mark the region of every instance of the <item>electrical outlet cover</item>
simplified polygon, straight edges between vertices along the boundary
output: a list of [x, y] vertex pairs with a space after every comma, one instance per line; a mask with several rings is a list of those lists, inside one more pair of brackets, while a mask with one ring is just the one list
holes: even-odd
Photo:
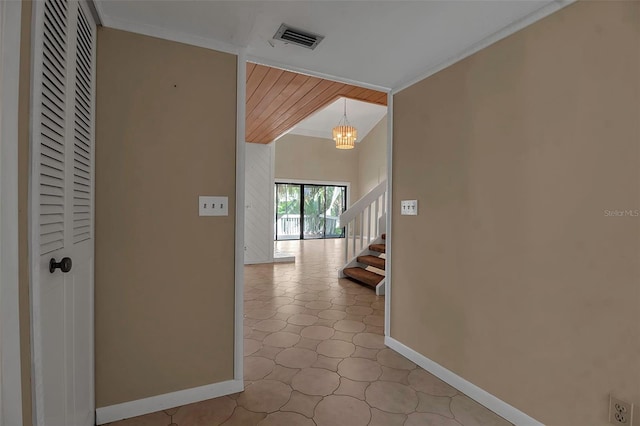
[[627, 426], [633, 426], [633, 404], [620, 400], [616, 398], [612, 395], [610, 395], [609, 412], [609, 423], [614, 425]]

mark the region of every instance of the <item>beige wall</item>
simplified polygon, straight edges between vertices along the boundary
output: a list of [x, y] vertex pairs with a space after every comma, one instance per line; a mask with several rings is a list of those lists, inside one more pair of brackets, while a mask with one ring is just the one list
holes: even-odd
[[19, 209], [19, 304], [20, 326], [20, 339], [23, 418], [23, 424], [32, 425], [31, 374], [30, 317], [28, 243], [28, 194], [29, 172], [30, 98], [31, 52], [31, 35], [32, 1], [23, 1], [21, 16], [21, 39], [19, 97], [18, 173]]
[[[579, 2], [397, 94], [394, 99], [393, 187], [394, 191], [393, 284], [391, 336], [549, 426], [606, 426], [609, 391], [626, 400], [640, 404], [640, 217], [606, 217], [604, 210], [640, 208], [640, 2]], [[399, 216], [399, 199], [417, 198], [421, 204], [419, 217]]]
[[[100, 28], [98, 35], [96, 168], [96, 402], [99, 407], [233, 379], [234, 260], [236, 81], [236, 56], [120, 31]], [[198, 195], [229, 195], [229, 217], [198, 217]]]
[[358, 146], [351, 150], [339, 150], [335, 148], [335, 144], [332, 140], [320, 138], [288, 134], [279, 139], [275, 143], [275, 175], [276, 181], [284, 179], [291, 180], [307, 180], [351, 182], [349, 199], [354, 203], [358, 198], [358, 180], [359, 176], [358, 169]]
[[387, 178], [387, 117], [385, 116], [367, 135], [358, 145], [358, 179], [359, 193], [354, 201], [365, 195], [379, 183]]

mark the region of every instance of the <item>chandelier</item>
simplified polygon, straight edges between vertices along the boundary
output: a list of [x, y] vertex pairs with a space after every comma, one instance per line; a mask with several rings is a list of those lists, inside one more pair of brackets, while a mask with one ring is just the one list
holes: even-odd
[[337, 126], [333, 128], [333, 139], [336, 144], [336, 148], [341, 149], [353, 149], [355, 146], [355, 142], [357, 138], [357, 129], [350, 124], [347, 118], [346, 105], [346, 97], [344, 100], [344, 114]]

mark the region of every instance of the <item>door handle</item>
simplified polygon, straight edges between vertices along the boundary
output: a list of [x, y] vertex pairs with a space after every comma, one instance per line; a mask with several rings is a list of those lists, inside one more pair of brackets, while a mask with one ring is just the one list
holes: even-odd
[[49, 264], [49, 269], [50, 273], [54, 273], [57, 268], [60, 268], [63, 273], [66, 273], [70, 271], [72, 267], [72, 260], [68, 257], [63, 257], [60, 262], [55, 262], [55, 258], [51, 258]]

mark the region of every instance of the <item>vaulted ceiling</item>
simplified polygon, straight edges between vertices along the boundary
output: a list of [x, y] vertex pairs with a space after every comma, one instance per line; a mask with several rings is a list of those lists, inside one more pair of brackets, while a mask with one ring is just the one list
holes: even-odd
[[261, 143], [269, 143], [315, 112], [334, 102], [337, 98], [343, 97], [387, 106], [387, 94], [382, 92], [319, 78], [291, 72], [248, 62], [247, 67], [246, 114], [246, 142]]

